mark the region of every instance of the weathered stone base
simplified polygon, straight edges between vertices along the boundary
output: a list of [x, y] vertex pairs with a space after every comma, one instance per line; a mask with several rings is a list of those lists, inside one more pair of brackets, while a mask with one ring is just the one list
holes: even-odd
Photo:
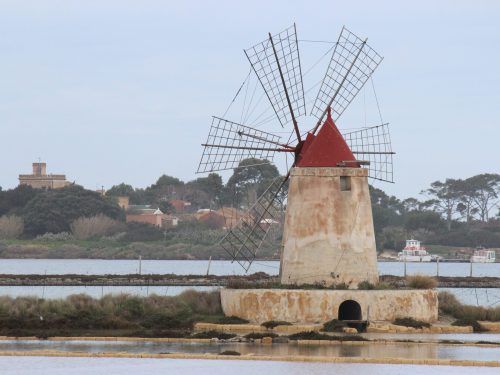
[[356, 318], [347, 316], [353, 312], [353, 305], [360, 308], [358, 319], [377, 321], [392, 321], [397, 318], [411, 317], [424, 322], [435, 322], [438, 318], [438, 299], [436, 290], [303, 290], [293, 289], [289, 290], [281, 289], [225, 289], [221, 289], [221, 301], [223, 310], [226, 316], [236, 316], [254, 322], [260, 323], [272, 320], [306, 323], [319, 323], [339, 318], [339, 309], [342, 310], [343, 319]]

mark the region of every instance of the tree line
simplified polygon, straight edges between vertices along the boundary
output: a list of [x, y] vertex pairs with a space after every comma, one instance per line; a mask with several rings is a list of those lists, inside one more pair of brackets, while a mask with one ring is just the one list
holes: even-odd
[[[135, 188], [125, 183], [114, 185], [103, 195], [76, 185], [54, 190], [41, 190], [22, 185], [10, 190], [0, 190], [0, 218], [0, 238], [3, 227], [7, 227], [6, 217], [14, 216], [22, 220], [8, 222], [11, 227], [22, 227], [22, 236], [30, 238], [49, 233], [71, 232], [72, 224], [83, 218], [95, 218], [85, 224], [97, 227], [96, 218], [100, 215], [123, 223], [126, 215], [116, 202], [116, 196], [129, 196], [131, 204], [148, 204], [159, 208], [166, 213], [175, 213], [175, 208], [170, 202], [176, 199], [189, 201], [192, 212], [202, 208], [236, 207], [243, 210], [249, 207], [279, 175], [278, 169], [272, 164], [256, 159], [245, 159], [233, 173], [225, 184], [221, 176], [215, 173], [186, 182], [172, 176], [161, 175], [156, 182], [145, 188]], [[412, 236], [427, 243], [455, 246], [477, 246], [500, 247], [500, 217], [499, 213], [500, 175], [486, 173], [463, 179], [448, 179], [434, 182], [421, 192], [420, 196], [403, 199], [387, 195], [383, 190], [370, 186], [374, 223], [378, 249], [400, 249], [405, 239]], [[83, 233], [88, 229], [80, 227], [79, 232]], [[119, 228], [108, 222], [107, 227]], [[162, 238], [156, 233], [155, 239]]]

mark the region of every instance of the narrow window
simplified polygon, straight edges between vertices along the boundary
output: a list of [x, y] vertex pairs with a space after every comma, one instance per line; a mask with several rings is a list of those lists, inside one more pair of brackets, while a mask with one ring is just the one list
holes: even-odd
[[343, 191], [350, 191], [351, 189], [351, 177], [349, 176], [340, 176], [340, 190]]

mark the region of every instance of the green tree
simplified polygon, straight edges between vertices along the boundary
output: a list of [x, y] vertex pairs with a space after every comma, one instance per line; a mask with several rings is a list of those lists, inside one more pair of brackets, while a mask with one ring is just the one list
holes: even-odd
[[106, 196], [111, 196], [116, 197], [121, 196], [125, 196], [129, 197], [130, 204], [134, 204], [138, 205], [143, 204], [147, 204], [149, 203], [146, 196], [144, 189], [134, 189], [130, 184], [120, 183], [122, 184], [112, 186], [111, 188], [106, 191]]
[[161, 175], [155, 183], [145, 189], [144, 193], [146, 201], [147, 199], [149, 204], [156, 204], [161, 201], [167, 201], [173, 199], [182, 199], [184, 194], [184, 182], [174, 177], [166, 175]]
[[478, 214], [481, 221], [486, 222], [489, 220], [489, 212], [498, 204], [497, 200], [500, 193], [500, 175], [496, 174], [480, 174], [467, 179], [466, 181], [470, 186], [470, 190], [472, 191], [471, 198], [477, 209]]
[[385, 236], [383, 232], [386, 227], [394, 226], [395, 227], [401, 224], [401, 212], [404, 211], [404, 207], [400, 201], [396, 197], [388, 195], [380, 189], [374, 187], [370, 185], [369, 188], [372, 207], [372, 213], [376, 240], [378, 249], [382, 250], [385, 244], [393, 240], [386, 240]]
[[39, 193], [43, 192], [43, 190], [35, 189], [30, 186], [26, 185], [20, 185], [13, 189], [4, 191], [0, 191], [0, 216], [7, 214], [7, 213], [16, 214], [32, 199]]
[[423, 206], [428, 208], [432, 208], [442, 215], [443, 215], [446, 221], [447, 230], [450, 231], [452, 222], [455, 214], [459, 212], [457, 208], [458, 204], [460, 201], [460, 184], [457, 180], [451, 179], [446, 179], [445, 182], [437, 181], [431, 183], [431, 187], [421, 192], [423, 194], [432, 198], [424, 203]]
[[411, 211], [406, 217], [404, 225], [406, 230], [410, 231], [414, 231], [419, 229], [423, 229], [432, 232], [440, 232], [445, 228], [445, 224], [444, 224], [440, 214], [432, 211]]
[[53, 233], [66, 232], [70, 232], [70, 224], [78, 218], [95, 216], [101, 214], [114, 219], [123, 220], [124, 215], [121, 209], [113, 200], [93, 191], [87, 190], [80, 186], [73, 185], [64, 188], [44, 191], [34, 197], [23, 209], [23, 217], [25, 224], [25, 232], [27, 235], [34, 236], [50, 232]]
[[261, 159], [249, 158], [240, 162], [237, 168], [235, 168], [233, 174], [229, 179], [226, 185], [225, 202], [239, 206], [243, 204], [249, 206], [262, 194], [275, 178], [279, 177], [279, 172], [275, 165]]

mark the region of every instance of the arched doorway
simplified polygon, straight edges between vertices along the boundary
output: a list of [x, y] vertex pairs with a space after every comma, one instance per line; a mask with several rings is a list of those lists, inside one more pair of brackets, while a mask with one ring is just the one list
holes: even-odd
[[361, 320], [362, 316], [361, 307], [359, 303], [353, 300], [346, 300], [340, 304], [338, 312], [338, 320]]

